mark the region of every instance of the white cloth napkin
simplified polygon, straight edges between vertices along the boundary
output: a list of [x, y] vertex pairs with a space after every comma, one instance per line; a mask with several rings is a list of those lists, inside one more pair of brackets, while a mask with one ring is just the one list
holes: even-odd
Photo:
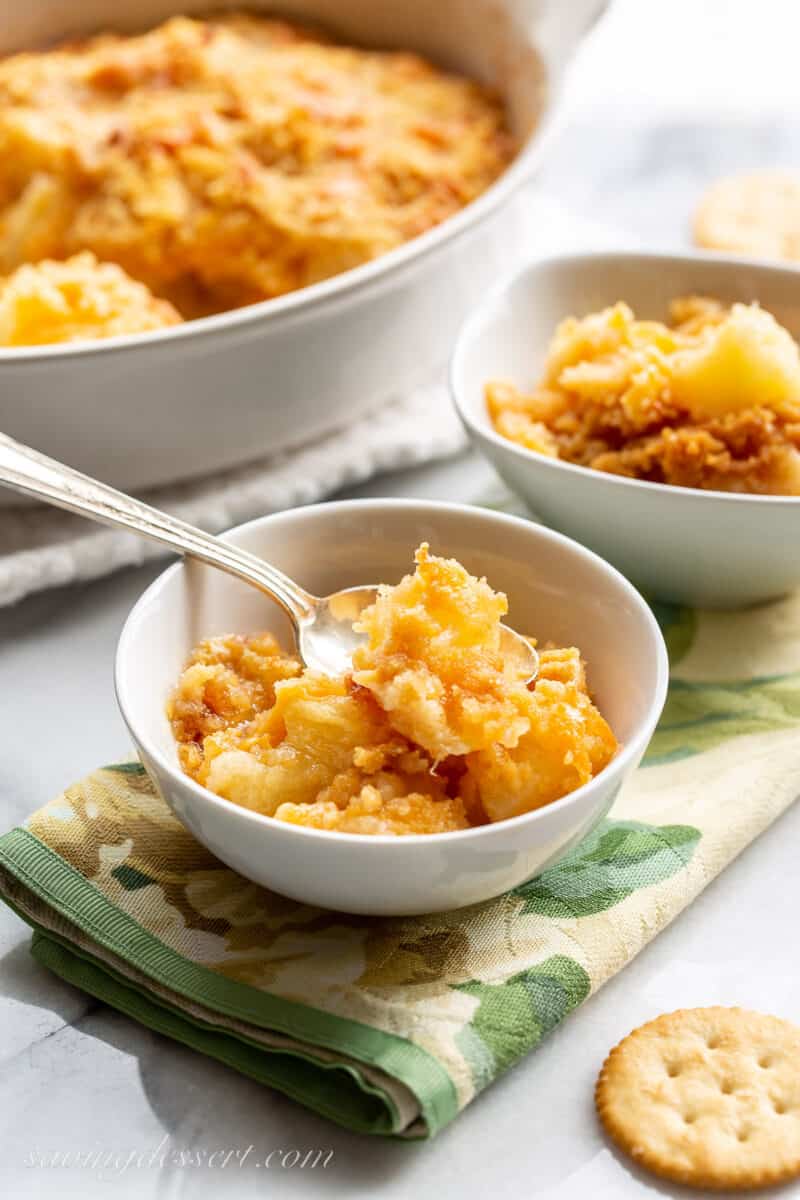
[[[379, 412], [305, 447], [184, 484], [155, 489], [145, 497], [148, 501], [214, 533], [254, 517], [315, 500], [383, 472], [454, 455], [466, 446], [466, 437], [452, 409], [443, 380], [443, 368], [423, 387], [388, 402]], [[131, 535], [101, 528], [81, 518], [50, 508], [40, 506], [18, 509], [0, 509], [0, 606], [10, 605], [37, 591], [98, 577], [167, 553], [165, 549]], [[526, 192], [511, 209], [508, 220], [520, 223], [520, 262], [556, 250], [602, 248], [627, 240], [611, 231], [571, 218], [557, 202]]]

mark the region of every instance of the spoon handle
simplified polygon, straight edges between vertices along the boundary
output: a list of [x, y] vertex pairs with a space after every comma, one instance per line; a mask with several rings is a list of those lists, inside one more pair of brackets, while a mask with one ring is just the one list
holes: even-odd
[[0, 484], [102, 523], [130, 531], [160, 543], [179, 553], [189, 555], [259, 587], [279, 603], [293, 622], [298, 623], [310, 617], [315, 607], [315, 599], [285, 575], [256, 556], [52, 459], [0, 433]]

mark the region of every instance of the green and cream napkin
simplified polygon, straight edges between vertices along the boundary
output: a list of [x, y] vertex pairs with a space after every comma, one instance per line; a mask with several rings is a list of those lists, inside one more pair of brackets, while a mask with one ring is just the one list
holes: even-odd
[[357, 1131], [415, 1137], [431, 1136], [625, 964], [800, 793], [800, 594], [779, 602], [736, 614], [711, 614], [666, 607], [656, 610], [672, 654], [672, 680], [666, 709], [645, 760], [602, 826], [564, 861], [534, 881], [494, 901], [449, 914], [391, 920], [354, 917], [301, 906], [257, 887], [221, 865], [174, 820], [137, 762], [99, 769], [0, 839], [0, 892], [34, 931], [32, 954], [57, 974], [148, 1026], [212, 1056]]

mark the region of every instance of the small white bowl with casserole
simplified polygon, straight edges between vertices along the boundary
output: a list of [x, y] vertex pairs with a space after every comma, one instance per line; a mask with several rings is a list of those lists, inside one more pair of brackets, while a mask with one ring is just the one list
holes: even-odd
[[674, 255], [621, 252], [557, 257], [537, 261], [492, 291], [463, 325], [451, 360], [451, 388], [455, 406], [473, 442], [537, 517], [601, 554], [635, 583], [657, 599], [715, 608], [732, 608], [776, 598], [800, 586], [800, 494], [755, 494], [651, 482], [581, 465], [533, 450], [499, 433], [487, 407], [486, 384], [501, 379], [522, 392], [530, 392], [540, 381], [555, 330], [568, 315], [580, 319], [624, 302], [642, 320], [664, 322], [674, 299], [689, 296], [711, 297], [727, 305], [758, 303], [796, 339], [800, 336], [800, 273], [795, 269], [705, 254]]
[[[534, 810], [503, 819], [436, 832], [396, 834], [311, 827], [246, 806], [241, 792], [226, 799], [184, 772], [166, 708], [192, 650], [201, 639], [269, 632], [288, 650], [292, 645], [289, 626], [279, 607], [253, 589], [219, 572], [196, 564], [170, 567], [144, 594], [126, 621], [117, 650], [116, 682], [119, 705], [146, 769], [175, 814], [220, 860], [253, 881], [294, 899], [328, 908], [375, 915], [398, 915], [447, 910], [477, 903], [523, 883], [560, 858], [600, 821], [646, 749], [665, 700], [668, 670], [664, 641], [650, 609], [624, 578], [590, 551], [533, 523], [478, 508], [397, 500], [368, 500], [306, 507], [262, 518], [229, 532], [226, 539], [264, 557], [319, 596], [368, 580], [395, 584], [411, 569], [415, 548], [427, 541], [432, 554], [451, 557], [509, 598], [509, 625], [556, 647], [578, 647], [585, 661], [590, 698], [613, 733], [610, 757], [581, 785]], [[560, 740], [548, 742], [561, 768], [572, 761]], [[285, 708], [283, 728], [269, 728], [270, 746], [290, 731]], [[339, 723], [325, 717], [318, 738], [329, 740]], [[290, 801], [288, 776], [280, 769], [280, 800]], [[303, 763], [317, 743], [306, 735]]]

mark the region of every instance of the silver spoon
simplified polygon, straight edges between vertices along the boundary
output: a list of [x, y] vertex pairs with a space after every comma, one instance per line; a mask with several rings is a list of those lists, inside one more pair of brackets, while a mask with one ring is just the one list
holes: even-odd
[[[376, 584], [352, 587], [323, 598], [315, 597], [274, 567], [250, 553], [87, 476], [0, 433], [0, 484], [105, 524], [128, 530], [166, 545], [173, 550], [219, 568], [259, 588], [279, 603], [293, 624], [299, 655], [307, 668], [331, 675], [345, 673], [351, 666], [352, 653], [366, 638], [352, 629], [362, 610], [376, 601], [378, 590]], [[526, 640], [508, 627], [502, 626], [502, 653], [517, 660], [532, 681], [538, 671], [538, 655]]]

